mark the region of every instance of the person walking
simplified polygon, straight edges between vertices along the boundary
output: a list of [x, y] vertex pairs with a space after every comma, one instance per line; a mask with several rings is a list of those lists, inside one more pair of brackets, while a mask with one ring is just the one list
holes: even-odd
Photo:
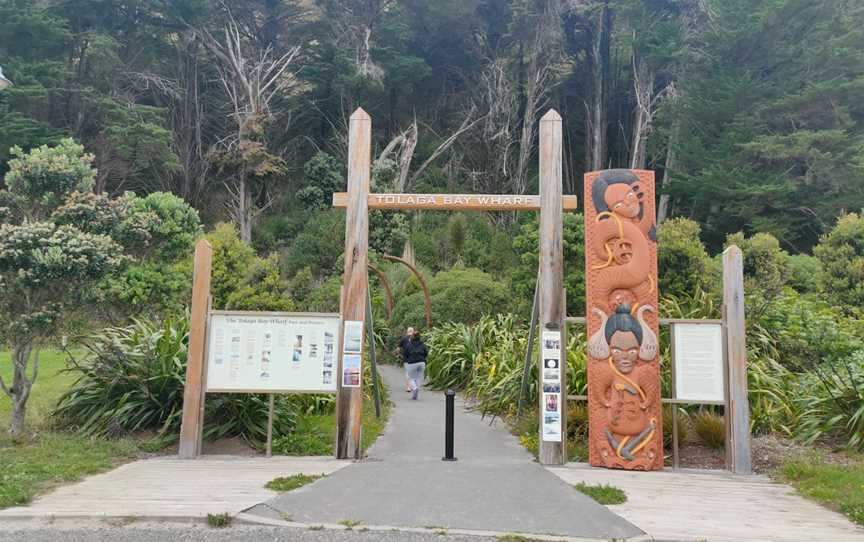
[[[404, 335], [401, 337], [397, 347], [397, 352], [402, 362], [404, 369], [407, 350], [407, 346], [410, 342], [415, 332], [414, 328], [409, 326], [406, 330]], [[411, 386], [411, 381], [406, 372], [405, 378], [406, 386], [405, 391], [409, 393], [412, 391]]]
[[428, 352], [427, 346], [423, 343], [419, 332], [415, 331], [410, 341], [407, 342], [405, 350], [405, 372], [410, 384], [412, 401], [418, 399], [420, 389], [423, 385], [426, 363]]

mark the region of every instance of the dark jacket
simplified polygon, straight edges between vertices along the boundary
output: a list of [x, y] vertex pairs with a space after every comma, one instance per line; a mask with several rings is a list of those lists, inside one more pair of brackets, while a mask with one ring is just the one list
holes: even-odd
[[426, 362], [428, 354], [428, 349], [421, 339], [418, 338], [406, 341], [402, 347], [403, 351], [403, 358], [405, 363], [410, 364], [424, 362]]

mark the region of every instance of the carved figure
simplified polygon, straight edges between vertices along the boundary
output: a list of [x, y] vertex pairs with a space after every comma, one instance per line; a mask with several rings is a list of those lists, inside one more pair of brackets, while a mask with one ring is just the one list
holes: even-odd
[[645, 171], [608, 170], [587, 174], [585, 182], [586, 266], [588, 325], [589, 458], [592, 465], [641, 470], [662, 468], [663, 459], [658, 356], [656, 253], [656, 238], [654, 224], [653, 173]]
[[[592, 387], [594, 406], [601, 405], [605, 411], [606, 425], [603, 429], [603, 441], [593, 443], [606, 466], [629, 468], [650, 468], [658, 454], [657, 446], [651, 443], [651, 438], [656, 430], [658, 421], [651, 413], [651, 395], [656, 391], [657, 383], [651, 368], [645, 365], [637, 365], [637, 359], [653, 361], [656, 350], [656, 338], [652, 332], [630, 314], [630, 306], [621, 304], [614, 315], [606, 319], [606, 323], [600, 331], [598, 348], [605, 353], [605, 367], [598, 371], [600, 384]], [[591, 341], [597, 340], [595, 335]]]
[[[651, 245], [656, 239], [652, 213], [646, 213], [644, 206], [644, 193], [638, 178], [628, 170], [608, 170], [601, 173], [592, 183], [592, 201], [597, 212], [595, 233], [597, 241], [594, 250], [603, 263], [592, 267], [601, 270], [596, 293], [598, 298], [605, 301], [613, 289], [633, 289], [637, 299], [654, 292], [655, 282], [651, 274]], [[610, 312], [614, 307], [606, 304], [605, 309]]]

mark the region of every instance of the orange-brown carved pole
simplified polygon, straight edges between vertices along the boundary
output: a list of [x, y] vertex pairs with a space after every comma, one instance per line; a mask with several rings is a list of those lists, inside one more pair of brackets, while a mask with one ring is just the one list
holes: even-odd
[[407, 261], [399, 257], [387, 255], [383, 255], [382, 257], [388, 260], [401, 263], [409, 269], [419, 281], [424, 294], [425, 306], [425, 315], [427, 328], [432, 328], [431, 307], [431, 300], [428, 287], [422, 276], [414, 266], [413, 266]]
[[381, 284], [385, 291], [387, 306], [388, 319], [392, 318], [393, 304], [393, 300], [392, 291], [388, 280], [385, 274], [375, 266], [369, 263], [368, 268], [374, 272], [378, 277]]
[[620, 169], [592, 172], [585, 175], [585, 245], [588, 351], [589, 442], [589, 461], [593, 466], [638, 470], [658, 470], [663, 468], [663, 451], [658, 344], [658, 326], [657, 255], [654, 196], [654, 174], [650, 171]]

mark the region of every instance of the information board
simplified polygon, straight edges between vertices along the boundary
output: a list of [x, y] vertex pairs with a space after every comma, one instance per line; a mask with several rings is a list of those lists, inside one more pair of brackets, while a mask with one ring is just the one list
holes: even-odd
[[338, 314], [211, 311], [208, 332], [207, 361], [207, 392], [335, 392], [340, 318]]
[[674, 340], [675, 398], [697, 402], [702, 401], [724, 401], [724, 374], [722, 324], [698, 324], [674, 323], [672, 329]]

